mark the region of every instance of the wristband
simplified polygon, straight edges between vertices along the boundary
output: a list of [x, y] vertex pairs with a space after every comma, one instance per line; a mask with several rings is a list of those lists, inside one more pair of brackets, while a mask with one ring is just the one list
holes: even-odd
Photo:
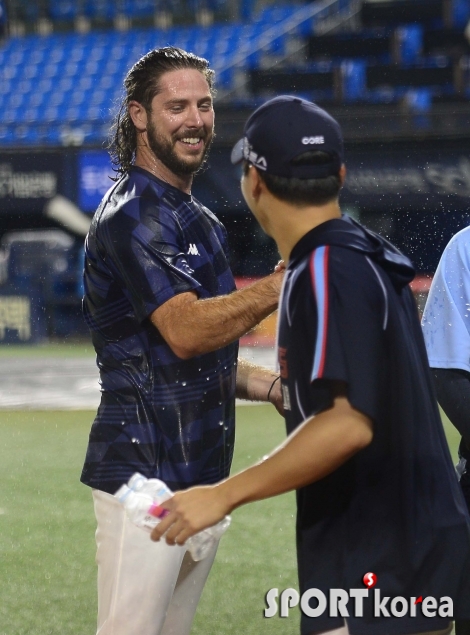
[[272, 383], [269, 389], [267, 396], [267, 400], [269, 403], [270, 399], [270, 395], [275, 383], [280, 379], [280, 376], [277, 376]]

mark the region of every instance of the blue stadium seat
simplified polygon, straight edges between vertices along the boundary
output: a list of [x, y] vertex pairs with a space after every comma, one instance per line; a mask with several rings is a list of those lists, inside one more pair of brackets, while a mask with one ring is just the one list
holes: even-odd
[[3, 124], [4, 123], [0, 122], [0, 146], [8, 146], [13, 144], [15, 140], [14, 132], [12, 126]]
[[411, 114], [414, 127], [422, 130], [430, 127], [431, 123], [430, 114], [432, 102], [432, 90], [425, 88], [420, 88], [407, 91], [404, 97], [404, 102], [410, 113]]
[[87, 120], [88, 103], [84, 101], [80, 104], [64, 104], [60, 111], [59, 120], [65, 122], [82, 122]]
[[93, 122], [94, 121], [101, 121], [110, 119], [108, 115], [108, 110], [102, 103], [98, 104], [92, 104], [87, 105], [87, 106], [84, 112], [86, 120]]
[[470, 0], [453, 0], [452, 5], [452, 22], [454, 27], [458, 27], [465, 28], [466, 24], [470, 19]]
[[23, 107], [26, 103], [27, 98], [25, 94], [20, 93], [15, 90], [8, 95], [6, 99], [6, 103], [5, 107], [15, 110]]
[[399, 62], [403, 64], [414, 64], [420, 61], [423, 47], [423, 29], [422, 25], [416, 24], [411, 25], [401, 26], [396, 29], [397, 46]]
[[46, 97], [49, 93], [36, 90], [28, 98], [28, 102], [27, 107], [29, 108], [36, 109], [46, 102]]
[[25, 123], [30, 124], [35, 124], [38, 120], [38, 116], [39, 110], [38, 106], [29, 106], [23, 110], [23, 119]]
[[350, 60], [342, 62], [341, 66], [342, 90], [342, 98], [346, 101], [352, 102], [365, 99], [366, 93], [366, 62], [362, 60]]
[[45, 127], [44, 140], [47, 143], [51, 145], [62, 145], [62, 140], [63, 142], [62, 136], [63, 134], [62, 127], [56, 124], [53, 124]]
[[421, 88], [417, 89], [413, 89], [406, 92], [405, 99], [406, 103], [410, 110], [415, 113], [429, 113], [431, 108], [432, 102], [432, 90], [425, 88]]
[[50, 78], [45, 78], [42, 76], [39, 80], [36, 85], [36, 90], [40, 92], [45, 95], [46, 94], [52, 90], [55, 85], [52, 79]]
[[14, 131], [14, 139], [17, 144], [24, 145], [35, 145], [39, 142], [40, 136], [38, 130], [36, 126], [18, 125]]
[[42, 122], [47, 123], [55, 122], [59, 120], [59, 105], [52, 105], [49, 103], [47, 103], [40, 109], [38, 121]]
[[39, 63], [35, 64], [36, 63], [29, 63], [23, 67], [22, 72], [23, 70], [23, 76], [25, 79], [36, 80], [41, 77], [42, 73], [43, 64]]

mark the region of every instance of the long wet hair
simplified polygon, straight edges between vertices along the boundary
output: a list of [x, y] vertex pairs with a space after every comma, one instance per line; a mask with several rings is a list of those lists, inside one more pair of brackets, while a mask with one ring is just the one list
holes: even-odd
[[125, 94], [111, 128], [111, 139], [108, 147], [113, 165], [118, 178], [129, 171], [134, 161], [137, 142], [137, 132], [128, 110], [129, 101], [136, 101], [144, 107], [147, 113], [151, 113], [151, 104], [154, 97], [159, 91], [159, 80], [166, 72], [184, 69], [195, 69], [202, 73], [208, 83], [211, 93], [214, 94], [214, 71], [209, 68], [209, 62], [205, 59], [176, 47], [165, 47], [150, 51], [136, 62], [126, 75], [124, 82]]

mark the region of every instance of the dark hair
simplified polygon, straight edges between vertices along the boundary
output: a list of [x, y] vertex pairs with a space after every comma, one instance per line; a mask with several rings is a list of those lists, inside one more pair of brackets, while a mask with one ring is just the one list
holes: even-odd
[[[318, 206], [326, 204], [338, 197], [341, 187], [341, 181], [339, 173], [322, 178], [304, 179], [282, 177], [270, 174], [264, 171], [258, 170], [260, 176], [266, 184], [268, 190], [275, 196], [283, 201], [297, 206], [312, 205]], [[293, 165], [324, 165], [331, 162], [331, 156], [325, 152], [319, 151], [309, 151], [300, 155], [291, 161]], [[244, 166], [245, 175], [250, 164], [245, 161]]]
[[111, 129], [111, 140], [108, 148], [110, 153], [112, 162], [119, 176], [127, 172], [132, 165], [135, 155], [137, 139], [136, 130], [128, 111], [129, 102], [134, 100], [140, 103], [150, 114], [152, 100], [159, 91], [159, 83], [161, 76], [170, 71], [185, 69], [194, 69], [200, 71], [206, 79], [212, 94], [214, 94], [214, 71], [209, 68], [209, 62], [205, 59], [176, 47], [169, 46], [150, 51], [136, 62], [128, 72], [124, 81], [125, 95], [121, 103]]

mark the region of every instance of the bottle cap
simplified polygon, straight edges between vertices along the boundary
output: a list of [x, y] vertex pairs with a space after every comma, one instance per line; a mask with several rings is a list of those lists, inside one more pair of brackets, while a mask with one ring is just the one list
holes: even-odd
[[149, 507], [148, 513], [153, 516], [161, 519], [168, 515], [170, 512], [166, 509], [155, 503], [153, 503], [150, 508]]
[[123, 502], [128, 495], [132, 490], [125, 484], [124, 484], [115, 492], [114, 496], [121, 502]]
[[143, 475], [137, 472], [131, 476], [131, 477], [128, 482], [128, 487], [135, 490], [137, 490], [148, 480]]

